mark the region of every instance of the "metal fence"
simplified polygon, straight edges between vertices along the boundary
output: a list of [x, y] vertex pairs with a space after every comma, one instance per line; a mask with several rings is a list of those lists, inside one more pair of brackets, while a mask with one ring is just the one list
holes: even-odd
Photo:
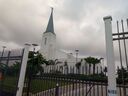
[[[67, 72], [63, 73], [63, 72], [65, 69], [63, 68], [62, 70], [59, 66], [54, 67], [54, 71], [52, 67], [48, 70], [52, 70], [50, 71], [44, 72], [43, 74], [35, 75], [32, 76], [31, 84], [30, 85], [29, 96], [103, 96], [108, 96], [107, 93], [107, 78], [105, 68], [100, 67], [101, 69], [100, 71], [97, 66], [96, 70], [95, 68], [95, 73], [91, 74], [93, 73], [88, 74], [86, 70], [87, 69], [86, 66], [80, 69], [83, 69], [83, 71], [78, 71], [78, 69], [74, 67], [71, 67], [75, 69], [71, 74], [70, 70], [70, 66], [68, 66], [68, 68]], [[128, 84], [128, 80], [127, 78], [123, 78], [123, 80], [119, 78], [118, 78], [119, 76], [117, 75], [117, 92], [118, 96], [127, 96], [128, 94], [128, 87], [127, 82]], [[25, 89], [27, 89], [27, 83], [26, 81], [26, 85], [24, 89], [24, 92], [23, 96], [27, 96], [28, 96], [28, 95], [26, 95], [27, 91]], [[119, 70], [121, 69], [118, 69], [118, 72], [120, 75]], [[76, 73], [76, 72], [80, 72], [81, 73]]]
[[22, 49], [18, 49], [20, 50], [5, 51], [4, 49], [1, 53], [0, 51], [0, 57], [1, 55], [0, 60], [0, 96], [14, 96], [16, 95], [17, 87], [19, 76], [20, 68], [22, 60], [24, 50]]
[[[90, 67], [91, 66], [87, 64], [83, 64], [85, 65], [80, 67], [81, 68], [74, 66], [59, 66], [52, 64], [54, 65], [44, 67], [44, 72], [39, 73], [35, 75], [31, 74], [29, 79], [27, 76], [25, 83], [24, 91], [23, 96], [108, 96], [108, 93], [112, 93], [115, 94], [116, 91], [117, 95], [118, 96], [128, 96], [128, 69], [127, 50], [127, 46], [128, 32], [125, 31], [124, 23], [122, 19], [121, 22], [121, 29], [123, 30], [120, 30], [119, 22], [117, 20], [117, 32], [112, 34], [113, 36], [113, 41], [119, 41], [115, 44], [118, 45], [115, 47], [119, 49], [119, 52], [115, 53], [120, 55], [115, 58], [118, 58], [120, 64], [116, 71], [116, 79], [117, 91], [113, 90], [110, 91], [112, 92], [108, 92], [111, 90], [108, 90], [108, 84], [107, 67], [103, 68], [104, 67], [97, 66], [96, 68]], [[128, 29], [128, 18], [126, 23], [127, 27]]]

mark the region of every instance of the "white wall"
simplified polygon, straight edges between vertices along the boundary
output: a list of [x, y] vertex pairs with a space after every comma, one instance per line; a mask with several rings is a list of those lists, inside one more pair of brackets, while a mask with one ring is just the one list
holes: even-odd
[[[56, 49], [56, 35], [50, 32], [46, 32], [48, 33], [44, 33], [42, 39], [41, 46], [41, 50], [40, 51], [44, 57], [48, 60], [55, 60], [55, 56], [56, 52], [55, 53]], [[45, 45], [45, 38], [47, 38], [46, 43]]]

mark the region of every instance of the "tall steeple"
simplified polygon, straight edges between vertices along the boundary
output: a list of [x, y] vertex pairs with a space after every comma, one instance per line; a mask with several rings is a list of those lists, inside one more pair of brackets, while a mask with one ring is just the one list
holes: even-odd
[[41, 46], [41, 50], [40, 51], [44, 57], [48, 60], [55, 60], [56, 48], [56, 34], [54, 32], [53, 15], [53, 8], [51, 8], [51, 13], [48, 23], [46, 30], [43, 34], [42, 39]]
[[56, 34], [54, 33], [54, 29], [53, 16], [53, 8], [51, 8], [51, 13], [47, 27], [45, 33], [50, 32]]

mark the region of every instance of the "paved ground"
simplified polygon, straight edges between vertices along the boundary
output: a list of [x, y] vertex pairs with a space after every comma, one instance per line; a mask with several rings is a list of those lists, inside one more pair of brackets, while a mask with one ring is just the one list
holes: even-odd
[[[85, 84], [84, 85], [82, 84], [79, 85], [79, 84], [76, 85], [75, 83], [74, 87], [73, 89], [73, 85], [70, 85], [59, 87], [59, 96], [103, 96], [107, 96], [107, 95], [106, 91], [107, 93], [106, 88], [105, 86], [96, 86], [98, 85], [93, 86], [93, 87], [92, 86], [93, 85], [90, 86]], [[55, 88], [53, 89], [48, 90], [41, 92], [40, 92], [34, 95], [35, 94], [32, 95], [31, 93], [31, 96], [55, 96]], [[116, 96], [124, 96], [123, 93], [123, 89], [120, 89], [121, 91], [121, 93], [119, 93], [119, 88], [118, 90], [117, 88], [117, 93], [118, 95]], [[91, 90], [88, 95], [87, 94], [90, 88], [90, 87], [92, 87], [92, 88], [91, 89]], [[126, 90], [126, 91], [128, 95], [128, 90]]]

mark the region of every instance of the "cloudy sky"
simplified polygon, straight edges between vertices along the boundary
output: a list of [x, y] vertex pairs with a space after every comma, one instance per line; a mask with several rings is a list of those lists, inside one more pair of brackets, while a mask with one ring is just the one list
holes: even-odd
[[[65, 50], [69, 52], [74, 52], [75, 48], [79, 50], [79, 55], [82, 56], [92, 56], [105, 57], [105, 43], [104, 26], [103, 17], [109, 15], [113, 16], [113, 27], [114, 33], [116, 30], [116, 20], [120, 20], [121, 19], [125, 20], [128, 16], [128, 0], [0, 0], [0, 34], [1, 32], [0, 39], [0, 50], [2, 50], [2, 45], [6, 45], [8, 49], [13, 49], [23, 47], [24, 43], [28, 42], [29, 43], [38, 43], [40, 46], [42, 34], [45, 30], [47, 25], [50, 13], [50, 7], [53, 6], [54, 8], [54, 22], [55, 32], [57, 36], [57, 39], [59, 48]], [[114, 49], [118, 50], [118, 47]]]

